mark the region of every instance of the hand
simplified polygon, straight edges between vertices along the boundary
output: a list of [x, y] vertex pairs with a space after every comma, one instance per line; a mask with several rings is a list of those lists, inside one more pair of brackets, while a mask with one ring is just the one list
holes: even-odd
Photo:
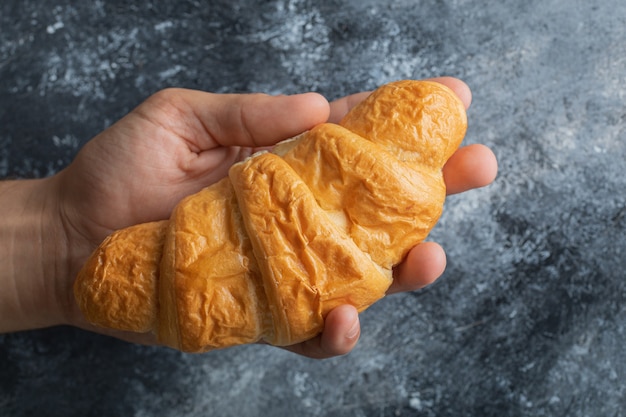
[[[290, 96], [244, 95], [220, 95], [188, 90], [168, 89], [155, 94], [117, 123], [97, 136], [84, 147], [70, 166], [53, 178], [59, 193], [59, 207], [67, 239], [68, 273], [58, 277], [57, 288], [65, 288], [65, 299], [61, 301], [67, 323], [138, 342], [155, 343], [145, 335], [131, 335], [94, 328], [85, 322], [73, 301], [72, 284], [76, 274], [91, 251], [112, 231], [138, 223], [167, 218], [179, 200], [224, 177], [232, 164], [256, 151], [298, 134], [326, 120], [337, 121], [353, 106], [364, 98], [366, 94], [350, 96], [330, 104], [322, 97], [313, 93]], [[303, 355], [320, 358], [347, 353], [355, 346], [359, 333], [358, 315], [352, 306], [342, 306], [332, 311], [327, 319], [324, 331], [320, 336], [287, 349]], [[475, 144], [459, 150], [445, 167], [444, 176], [450, 192], [460, 192], [487, 184], [494, 179], [496, 168], [495, 158], [489, 149]], [[425, 243], [413, 249], [405, 262], [396, 269], [395, 280], [389, 292], [409, 291], [425, 286], [440, 276], [445, 267], [445, 253], [435, 243]], [[436, 80], [451, 87], [469, 107], [471, 96], [467, 86], [456, 79], [445, 78]]]

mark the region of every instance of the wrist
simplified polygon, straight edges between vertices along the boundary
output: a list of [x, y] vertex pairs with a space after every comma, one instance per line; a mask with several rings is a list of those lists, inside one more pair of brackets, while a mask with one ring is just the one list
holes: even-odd
[[3, 269], [0, 273], [0, 333], [45, 327], [67, 323], [67, 307], [71, 291], [70, 266], [67, 240], [59, 210], [58, 183], [55, 177], [45, 179], [9, 181], [0, 183], [0, 256]]

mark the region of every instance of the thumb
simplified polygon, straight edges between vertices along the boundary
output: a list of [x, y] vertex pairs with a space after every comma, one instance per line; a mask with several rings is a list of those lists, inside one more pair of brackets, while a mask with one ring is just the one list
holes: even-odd
[[208, 150], [219, 146], [230, 147], [235, 146], [253, 148], [271, 146], [282, 140], [295, 136], [319, 124], [327, 121], [330, 111], [329, 103], [324, 97], [316, 93], [308, 93], [286, 96], [272, 96], [264, 94], [215, 94], [189, 90], [183, 90], [185, 101], [202, 126], [205, 134], [196, 136], [198, 150]]

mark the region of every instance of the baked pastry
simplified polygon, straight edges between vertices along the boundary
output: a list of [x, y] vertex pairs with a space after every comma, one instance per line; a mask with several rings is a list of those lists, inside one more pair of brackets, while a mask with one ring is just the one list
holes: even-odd
[[272, 152], [262, 152], [232, 166], [228, 177], [179, 202], [169, 220], [138, 225], [115, 232], [105, 240], [84, 265], [74, 284], [75, 297], [86, 318], [95, 325], [136, 332], [155, 332], [163, 344], [182, 351], [197, 352], [260, 341], [283, 346], [306, 340], [321, 332], [327, 312], [347, 302], [361, 311], [384, 296], [392, 280], [392, 268], [401, 262], [411, 248], [424, 240], [441, 215], [446, 192], [441, 168], [462, 142], [467, 125], [464, 105], [449, 88], [437, 83], [426, 81], [400, 81], [381, 86], [337, 124], [325, 123], [276, 146]]

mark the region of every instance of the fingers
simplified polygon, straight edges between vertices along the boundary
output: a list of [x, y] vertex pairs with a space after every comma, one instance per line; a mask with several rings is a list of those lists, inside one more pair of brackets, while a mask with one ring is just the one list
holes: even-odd
[[298, 344], [286, 347], [285, 349], [304, 356], [316, 359], [321, 359], [348, 354], [356, 345], [360, 335], [360, 324], [357, 309], [350, 305], [342, 305], [332, 310], [326, 317], [324, 327], [323, 333], [314, 338]]
[[371, 92], [367, 91], [346, 96], [336, 100], [330, 103], [330, 113], [328, 121], [332, 123], [339, 123], [348, 112], [355, 106], [365, 99]]
[[256, 147], [273, 145], [279, 141], [293, 137], [327, 120], [329, 113], [329, 105], [326, 99], [314, 92], [289, 96], [271, 96], [259, 94], [251, 95], [229, 96], [227, 103], [222, 103], [213, 114], [213, 120], [217, 122], [214, 128], [216, 140], [223, 146], [235, 146]]
[[444, 85], [451, 89], [461, 100], [464, 104], [466, 111], [471, 106], [472, 96], [470, 88], [462, 81], [456, 78], [452, 77], [439, 77], [435, 78], [429, 79], [429, 81], [434, 81]]
[[[296, 345], [285, 347], [289, 351], [315, 359], [322, 359], [347, 354], [356, 346], [360, 335], [360, 324], [357, 310], [352, 305], [342, 305], [331, 311], [326, 318], [323, 333], [314, 338]], [[388, 294], [417, 290], [434, 282], [444, 271], [446, 264], [446, 257], [444, 251], [438, 244], [431, 242], [425, 242], [413, 248], [409, 253], [406, 260], [394, 270], [394, 281], [389, 290]]]
[[496, 158], [493, 152], [486, 146], [479, 144], [473, 144], [458, 149], [447, 162], [443, 169], [443, 173], [448, 195], [458, 193], [485, 186], [494, 181], [497, 174], [498, 166]]
[[[322, 334], [314, 338], [296, 345], [285, 347], [289, 351], [312, 358], [320, 359], [347, 354], [355, 347], [360, 335], [360, 325], [357, 311], [353, 306], [343, 305], [331, 311], [326, 318], [324, 330]], [[444, 271], [446, 264], [446, 257], [444, 251], [438, 244], [431, 242], [425, 242], [413, 248], [409, 253], [405, 261], [394, 270], [394, 281], [389, 290], [388, 294], [417, 290], [434, 282]]]
[[270, 146], [282, 140], [287, 139], [326, 121], [330, 111], [328, 101], [319, 94], [309, 93], [287, 96], [273, 96], [262, 94], [215, 94], [192, 90], [178, 89], [167, 89], [159, 92], [148, 99], [143, 107], [139, 109], [144, 116], [150, 118], [157, 124], [185, 139], [195, 153], [221, 146], [260, 147]]
[[425, 242], [416, 246], [411, 250], [402, 264], [398, 265], [394, 271], [394, 279], [392, 284], [387, 293], [392, 294], [401, 292], [412, 291], [419, 289], [431, 284], [444, 273], [446, 265], [446, 256], [444, 250], [437, 244], [433, 242]]
[[[352, 305], [342, 305], [331, 311], [326, 318], [323, 333], [314, 338], [296, 345], [285, 347], [286, 350], [311, 358], [320, 359], [347, 354], [356, 346], [360, 335], [360, 324], [357, 310]], [[417, 290], [434, 282], [444, 271], [446, 264], [446, 257], [444, 251], [438, 244], [431, 242], [425, 242], [413, 248], [409, 253], [405, 261], [394, 270], [394, 281], [389, 289], [388, 294]]]

